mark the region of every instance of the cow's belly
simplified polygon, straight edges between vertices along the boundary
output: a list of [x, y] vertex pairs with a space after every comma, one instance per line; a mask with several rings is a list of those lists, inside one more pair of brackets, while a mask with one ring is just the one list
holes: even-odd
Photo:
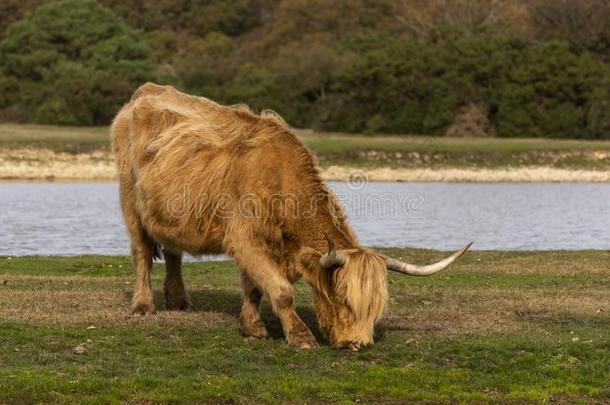
[[175, 252], [184, 251], [194, 254], [215, 254], [224, 252], [223, 245], [225, 222], [223, 216], [218, 214], [218, 205], [213, 194], [200, 191], [197, 187], [197, 179], [192, 177], [192, 173], [173, 173], [171, 181], [155, 170], [148, 172], [142, 172], [136, 187], [137, 195], [137, 209], [142, 222], [150, 237], [160, 244]]
[[221, 233], [208, 232], [206, 235], [193, 227], [169, 228], [156, 224], [146, 223], [147, 232], [156, 243], [173, 252], [187, 252], [194, 255], [209, 254], [220, 254], [225, 252], [222, 243], [223, 238]]

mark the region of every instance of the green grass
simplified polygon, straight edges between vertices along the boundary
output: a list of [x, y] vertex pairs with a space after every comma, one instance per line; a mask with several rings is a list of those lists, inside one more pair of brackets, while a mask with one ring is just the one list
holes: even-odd
[[[610, 275], [608, 268], [610, 253], [601, 251], [567, 252], [471, 252], [452, 269], [431, 278], [412, 278], [397, 274], [389, 275], [391, 298], [389, 311], [377, 328], [375, 345], [356, 354], [331, 350], [317, 329], [308, 286], [297, 283], [297, 309], [319, 338], [321, 348], [301, 352], [284, 343], [280, 323], [264, 301], [262, 313], [272, 338], [260, 341], [244, 340], [237, 331], [240, 306], [239, 273], [231, 262], [193, 263], [185, 265], [185, 280], [195, 308], [189, 313], [165, 312], [161, 290], [163, 267], [157, 263], [153, 280], [156, 290], [157, 316], [128, 317], [132, 278], [129, 257], [48, 257], [0, 258], [0, 403], [193, 403], [332, 403], [426, 401], [430, 403], [540, 403], [554, 401], [561, 403], [604, 403], [610, 401]], [[435, 251], [391, 249], [386, 252], [425, 263], [443, 255]], [[86, 353], [75, 354], [73, 349], [82, 344]]]
[[382, 135], [371, 136], [334, 133], [316, 133], [302, 130], [301, 134], [305, 142], [317, 155], [322, 165], [338, 164], [365, 167], [478, 167], [492, 168], [497, 167], [516, 167], [540, 165], [567, 168], [610, 169], [610, 141], [569, 140], [534, 138], [478, 138], [474, 139], [403, 135]]
[[553, 151], [594, 150], [610, 150], [610, 141], [571, 140], [566, 139], [526, 138], [475, 138], [457, 138], [405, 135], [355, 135], [339, 133], [319, 133], [305, 130], [299, 132], [311, 148], [322, 153], [328, 153], [347, 152], [357, 150], [397, 151], [404, 150], [442, 152], [480, 152], [511, 153], [548, 150]]
[[[405, 135], [356, 135], [337, 133], [319, 133], [308, 130], [297, 131], [309, 148], [315, 152], [323, 166], [337, 164], [364, 167], [439, 167], [446, 166], [469, 167], [484, 167], [546, 165], [555, 167], [605, 169], [610, 168], [610, 141], [563, 140], [553, 139], [513, 138], [468, 139]], [[0, 148], [46, 148], [62, 152], [89, 152], [95, 150], [109, 150], [108, 127], [81, 128], [32, 125], [0, 124]]]
[[108, 127], [77, 127], [38, 125], [0, 124], [0, 147], [5, 148], [46, 148], [60, 152], [68, 152], [72, 153], [81, 152], [87, 152], [100, 149], [105, 150], [109, 149], [110, 145]]

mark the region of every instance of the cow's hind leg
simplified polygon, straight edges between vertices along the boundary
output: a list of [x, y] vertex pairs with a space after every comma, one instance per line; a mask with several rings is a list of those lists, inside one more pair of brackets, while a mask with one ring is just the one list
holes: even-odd
[[167, 309], [172, 310], [186, 310], [190, 309], [191, 303], [185, 289], [181, 270], [182, 264], [182, 254], [175, 254], [164, 249], [164, 254], [166, 265], [166, 276], [164, 284], [164, 291]]
[[248, 249], [244, 249], [244, 253], [238, 252], [234, 252], [234, 256], [236, 260], [244, 269], [248, 275], [257, 285], [261, 287], [270, 300], [274, 312], [280, 317], [282, 324], [285, 336], [289, 344], [295, 346], [302, 348], [308, 348], [317, 347], [317, 343], [314, 336], [307, 326], [298, 315], [295, 310], [294, 301], [294, 291], [292, 285], [281, 272], [280, 267], [264, 250], [253, 247]]
[[136, 282], [135, 291], [132, 300], [132, 314], [140, 314], [155, 313], [155, 308], [152, 287], [150, 276], [152, 268], [153, 258], [157, 248], [154, 242], [147, 234], [142, 225], [135, 209], [135, 198], [133, 194], [133, 186], [127, 181], [123, 179], [120, 184], [120, 199], [125, 221], [130, 238], [131, 252], [136, 275]]
[[268, 336], [268, 333], [261, 319], [259, 308], [262, 297], [262, 292], [251, 278], [246, 271], [242, 270], [242, 280], [243, 302], [240, 317], [240, 328], [243, 335], [249, 337], [264, 338]]

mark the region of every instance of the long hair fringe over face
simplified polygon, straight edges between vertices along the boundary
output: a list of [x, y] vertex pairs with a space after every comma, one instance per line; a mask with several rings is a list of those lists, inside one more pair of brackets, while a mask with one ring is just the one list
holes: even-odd
[[334, 348], [350, 348], [355, 350], [373, 343], [374, 327], [383, 314], [388, 300], [387, 277], [387, 269], [384, 261], [378, 254], [366, 249], [352, 249], [341, 251], [347, 258], [346, 263], [342, 266], [332, 270], [317, 269], [319, 275], [312, 284], [316, 293], [314, 300], [320, 327], [326, 334]]

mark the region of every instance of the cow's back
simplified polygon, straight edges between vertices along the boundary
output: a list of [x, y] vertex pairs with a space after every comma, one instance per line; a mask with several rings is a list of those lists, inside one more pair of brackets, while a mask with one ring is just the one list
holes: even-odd
[[111, 127], [111, 137], [118, 164], [119, 175], [123, 175], [129, 172], [136, 172], [145, 165], [151, 156], [151, 146], [172, 128], [181, 123], [219, 107], [216, 103], [202, 98], [190, 96], [179, 92], [170, 86], [164, 86], [148, 83], [136, 89], [131, 99], [118, 113]]
[[119, 112], [112, 126], [112, 135], [121, 185], [122, 199], [128, 199], [148, 233], [159, 243], [195, 253], [220, 251], [227, 220], [218, 210], [236, 211], [235, 203], [243, 200], [245, 194], [256, 193], [267, 196], [283, 188], [280, 174], [287, 171], [282, 165], [294, 164], [295, 160], [285, 155], [296, 153], [301, 143], [287, 129], [281, 121], [273, 116], [265, 118], [253, 114], [243, 107], [225, 107], [206, 99], [182, 94], [171, 87], [147, 84], [137, 90], [128, 104]]

